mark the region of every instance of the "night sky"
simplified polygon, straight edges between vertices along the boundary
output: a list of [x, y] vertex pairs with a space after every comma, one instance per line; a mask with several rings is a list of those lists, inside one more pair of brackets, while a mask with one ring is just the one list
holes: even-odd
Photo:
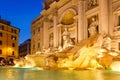
[[20, 28], [20, 31], [19, 44], [24, 42], [26, 40], [30, 38], [31, 36], [30, 32], [31, 28], [30, 30], [31, 23], [36, 17], [40, 15], [41, 10], [43, 10], [42, 3], [45, 1], [43, 0], [0, 0], [0, 14], [1, 18], [6, 20], [10, 21], [12, 26], [19, 28]]

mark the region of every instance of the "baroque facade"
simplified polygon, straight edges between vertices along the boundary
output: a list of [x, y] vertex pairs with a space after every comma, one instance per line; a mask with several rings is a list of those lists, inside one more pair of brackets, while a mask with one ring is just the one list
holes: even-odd
[[111, 43], [112, 49], [119, 50], [120, 50], [120, 9], [120, 0], [46, 0], [43, 5], [44, 9], [38, 17], [34, 20], [33, 21], [31, 27], [31, 36], [32, 34], [31, 41], [31, 53], [33, 54], [40, 50], [45, 48], [46, 49], [50, 47], [54, 47], [55, 48], [60, 46], [64, 47], [63, 46], [64, 41], [63, 36], [66, 29], [68, 33], [65, 35], [69, 34], [70, 39], [76, 44], [77, 43], [88, 38], [94, 34], [103, 33], [110, 35], [112, 39], [112, 45]]

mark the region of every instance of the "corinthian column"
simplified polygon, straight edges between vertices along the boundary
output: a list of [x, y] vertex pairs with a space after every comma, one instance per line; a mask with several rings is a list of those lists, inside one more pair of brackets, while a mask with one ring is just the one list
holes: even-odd
[[54, 14], [54, 30], [53, 28], [54, 36], [54, 47], [57, 47], [58, 45], [58, 35], [57, 22], [57, 16], [58, 15]]
[[78, 41], [79, 41], [83, 40], [84, 36], [84, 1], [82, 0], [80, 0], [78, 4]]
[[108, 5], [109, 1], [107, 0], [99, 0], [100, 2], [100, 32], [104, 32], [108, 34], [108, 29], [109, 31], [108, 24]]
[[43, 32], [43, 48], [48, 48], [49, 43], [48, 38], [48, 29], [47, 31], [48, 27], [47, 29], [48, 25], [48, 22], [44, 21]]

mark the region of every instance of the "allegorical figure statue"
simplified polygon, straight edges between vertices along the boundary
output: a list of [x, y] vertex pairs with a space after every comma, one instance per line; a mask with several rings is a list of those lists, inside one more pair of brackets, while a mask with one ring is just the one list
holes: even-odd
[[103, 43], [102, 47], [107, 49], [110, 50], [111, 50], [111, 43], [112, 41], [110, 37], [106, 34], [102, 37], [104, 37], [103, 42]]
[[62, 33], [63, 43], [63, 49], [64, 49], [68, 47], [73, 45], [73, 43], [70, 37], [70, 33], [68, 32], [67, 28], [65, 28], [63, 34]]
[[92, 18], [92, 20], [91, 24], [90, 24], [88, 29], [89, 35], [90, 36], [92, 36], [98, 33], [97, 29], [98, 25], [98, 20], [95, 20], [95, 18]]
[[49, 47], [53, 47], [53, 34], [50, 35]]

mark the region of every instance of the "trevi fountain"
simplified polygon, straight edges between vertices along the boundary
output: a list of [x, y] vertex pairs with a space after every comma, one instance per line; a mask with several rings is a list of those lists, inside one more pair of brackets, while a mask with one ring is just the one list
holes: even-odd
[[39, 68], [43, 70], [57, 70], [61, 69], [73, 70], [94, 70], [96, 69], [101, 70], [106, 70], [120, 71], [119, 66], [120, 68], [120, 56], [119, 51], [112, 50], [111, 47], [111, 37], [104, 33], [100, 34], [98, 34], [92, 35], [96, 32], [92, 32], [91, 37], [87, 39], [80, 42], [81, 43], [74, 44], [69, 36], [69, 33], [68, 33], [66, 28], [64, 33], [63, 34], [64, 43], [62, 48], [60, 45], [57, 49], [51, 48], [41, 50], [41, 52], [37, 52], [36, 54], [24, 56], [26, 57], [24, 59], [14, 60], [15, 66], [16, 67], [35, 67]]
[[65, 29], [65, 31], [63, 34], [64, 44], [62, 47], [60, 46], [57, 48], [52, 48], [44, 49], [37, 53], [33, 55], [28, 55], [24, 57], [26, 58], [18, 59], [14, 60], [15, 66], [13, 67], [6, 66], [0, 68], [0, 79], [3, 80], [46, 80], [62, 80], [60, 79], [67, 80], [110, 80], [119, 80], [120, 78], [119, 74], [120, 68], [120, 62], [119, 51], [111, 50], [111, 37], [106, 34], [105, 33], [92, 35], [87, 39], [80, 42], [81, 43], [74, 44], [74, 42], [72, 42], [68, 32], [67, 33], [67, 29]]
[[[120, 68], [120, 52], [111, 48], [111, 43], [112, 41], [111, 36], [110, 36], [104, 32], [102, 33], [97, 33], [96, 30], [97, 21], [93, 23], [92, 23], [89, 28], [88, 30], [89, 32], [89, 38], [80, 42], [75, 44], [74, 42], [71, 38], [67, 28], [64, 28], [64, 32], [62, 34], [63, 42], [63, 46], [60, 46], [57, 48], [50, 47], [46, 49], [42, 49], [42, 50], [37, 52], [34, 54], [28, 55], [23, 58], [14, 60], [15, 65], [14, 67], [10, 67], [4, 68], [6, 67], [1, 68], [0, 72], [4, 71], [3, 74], [4, 74], [2, 79], [7, 79], [4, 77], [9, 76], [10, 78], [8, 79], [15, 80], [62, 80], [60, 79], [67, 80], [111, 80], [119, 80]], [[95, 20], [93, 19], [92, 19], [93, 21]]]
[[[56, 8], [54, 9], [57, 10], [56, 6], [53, 5], [59, 1], [60, 1], [60, 6], [58, 3], [58, 7], [62, 9], [63, 11], [62, 6], [69, 10], [68, 11], [64, 17], [63, 19], [66, 23], [66, 20], [71, 22], [69, 24], [73, 23], [75, 25], [72, 26], [77, 26], [78, 25], [81, 26], [78, 32], [81, 32], [79, 33], [82, 37], [83, 33], [82, 32], [84, 24], [87, 21], [84, 22], [84, 16], [88, 14], [91, 15], [87, 17], [88, 24], [90, 25], [86, 28], [86, 32], [88, 32], [87, 39], [83, 39], [80, 41], [76, 43], [70, 36], [70, 34], [67, 27], [64, 26], [63, 31], [60, 35], [60, 41], [62, 37], [62, 46], [55, 47], [44, 48], [31, 55], [27, 55], [23, 58], [17, 59], [14, 60], [15, 65], [13, 66], [1, 66], [0, 71], [0, 80], [120, 80], [120, 52], [116, 50], [111, 48], [112, 41], [112, 37], [108, 34], [107, 29], [109, 24], [107, 19], [110, 18], [110, 22], [112, 22], [112, 18], [108, 17], [107, 14], [109, 10], [107, 9], [108, 5], [108, 1], [112, 1], [114, 2], [118, 1], [118, 3], [114, 4], [113, 4], [109, 2], [109, 6], [112, 5], [111, 8], [115, 8], [118, 11], [113, 14], [117, 15], [114, 17], [119, 17], [120, 19], [120, 8], [117, 9], [116, 6], [117, 4], [119, 7], [119, 0], [91, 0], [95, 3], [90, 3], [88, 6], [88, 11], [87, 13], [83, 12], [86, 11], [84, 3], [85, 0], [81, 0], [80, 1], [79, 5], [75, 3], [80, 0], [48, 0], [46, 1], [58, 1], [51, 5], [50, 7], [54, 6], [48, 11], [48, 12], [44, 10], [42, 13], [45, 17], [46, 18], [45, 12], [48, 16], [50, 10], [55, 10], [52, 8]], [[50, 41], [51, 42], [47, 41], [46, 37], [44, 35], [44, 44], [48, 44], [49, 43], [45, 43], [46, 42], [49, 42], [50, 46], [53, 46], [53, 37], [50, 37]], [[66, 6], [67, 3], [61, 2], [62, 1], [73, 1], [72, 6], [70, 3], [70, 7]], [[55, 13], [54, 16], [54, 29], [57, 24], [57, 20], [56, 22], [57, 15]], [[97, 29], [98, 29], [98, 24], [99, 24], [102, 23], [102, 27], [100, 33]], [[78, 11], [78, 14], [73, 10], [75, 5], [79, 8], [75, 11]], [[69, 18], [69, 14], [67, 17], [67, 13], [72, 13], [71, 18]], [[43, 28], [45, 30], [44, 28], [48, 25], [45, 24]], [[46, 23], [44, 21], [40, 23], [42, 24]], [[61, 24], [58, 24], [58, 27], [60, 28]], [[101, 3], [98, 5], [96, 1]], [[40, 16], [41, 20], [45, 20], [41, 18], [43, 16]], [[78, 23], [80, 24], [77, 24], [77, 16], [78, 18]], [[90, 13], [95, 12], [95, 15]], [[36, 25], [32, 27], [35, 29]], [[90, 9], [93, 12], [89, 12]], [[35, 19], [39, 21], [39, 18]], [[120, 29], [120, 26], [118, 26], [118, 29]], [[51, 12], [55, 12], [56, 11], [51, 11]], [[73, 11], [74, 12], [76, 13], [74, 15]], [[49, 8], [49, 6], [45, 7]], [[93, 17], [97, 17], [96, 19]], [[99, 17], [99, 21], [97, 20]], [[60, 15], [63, 13], [61, 12], [62, 13], [58, 15]], [[33, 23], [35, 24], [34, 20]], [[46, 35], [48, 34], [43, 33]], [[50, 18], [52, 18], [51, 15]], [[77, 27], [76, 27], [76, 31], [77, 29]], [[73, 9], [69, 9], [70, 8], [71, 8]], [[100, 12], [99, 10], [100, 7]], [[97, 12], [94, 11], [96, 10]], [[47, 21], [48, 23], [48, 18]], [[68, 20], [71, 19], [73, 20]], [[66, 25], [69, 23], [65, 24]], [[55, 30], [54, 31], [57, 33]], [[89, 19], [90, 16], [90, 20]]]

